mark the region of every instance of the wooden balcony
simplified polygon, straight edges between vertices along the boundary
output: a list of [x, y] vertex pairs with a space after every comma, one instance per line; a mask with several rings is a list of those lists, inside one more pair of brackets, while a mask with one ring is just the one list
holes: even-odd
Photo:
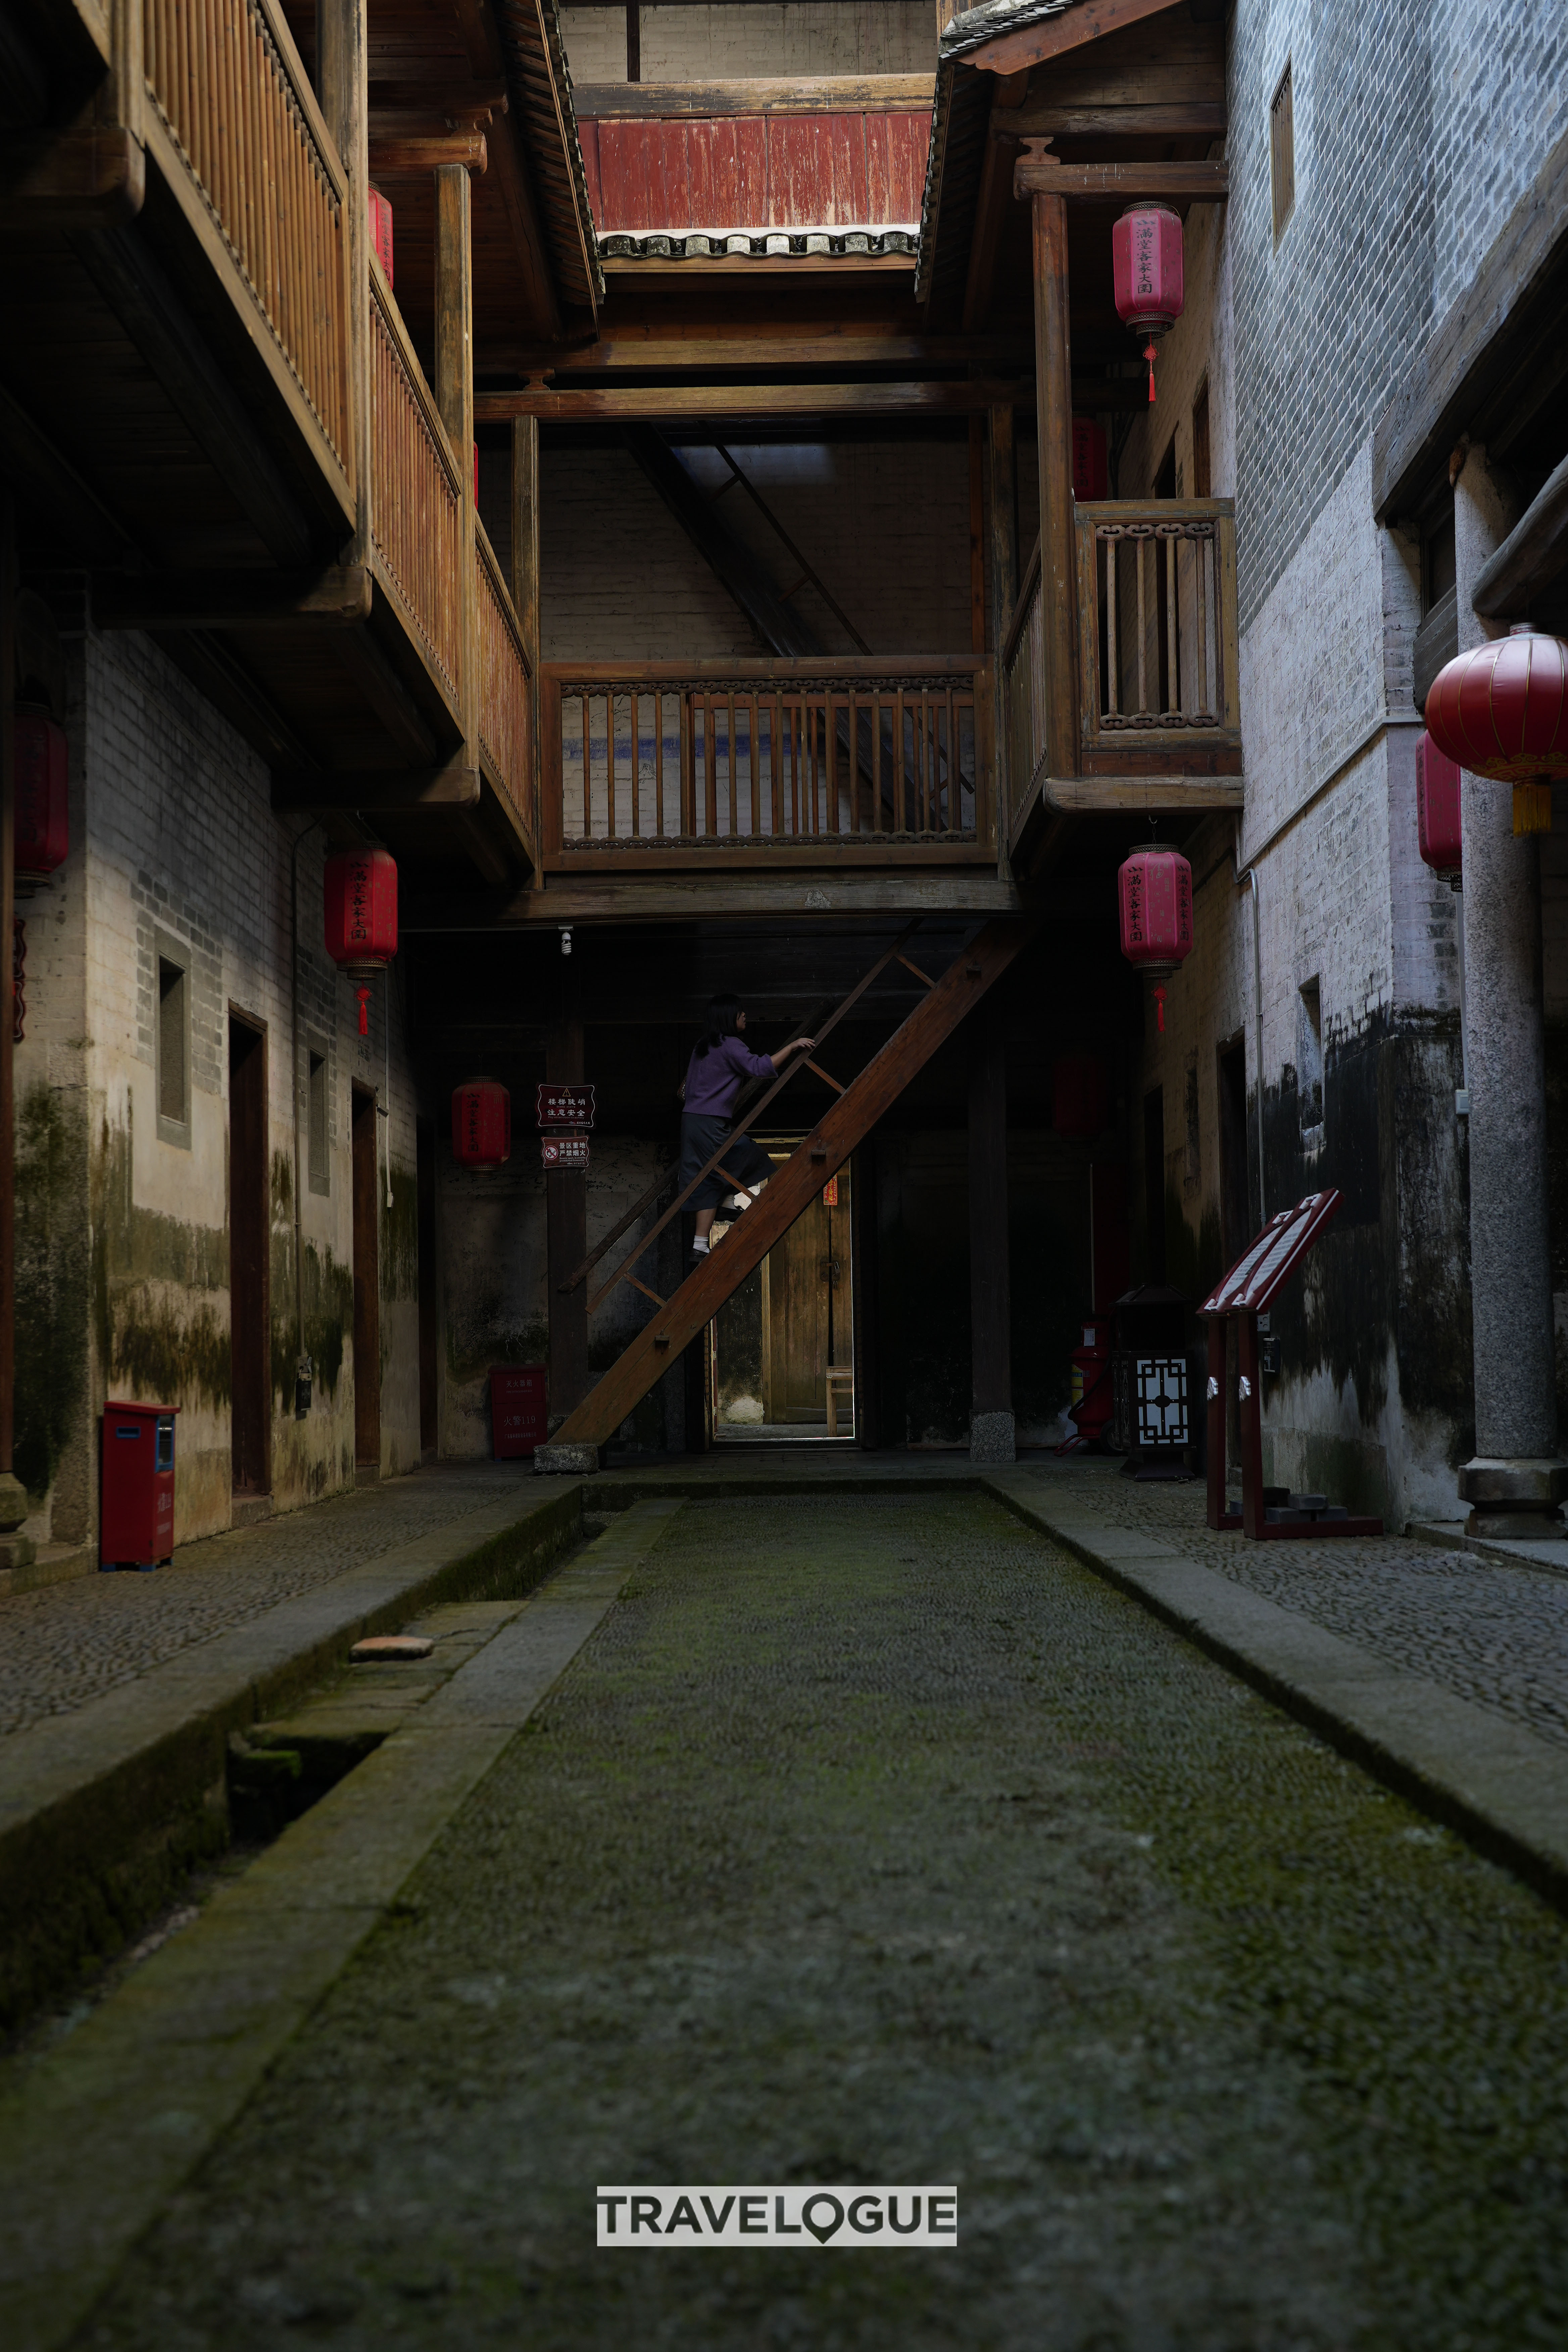
[[1109, 501], [1074, 506], [1077, 672], [1072, 738], [1079, 750], [1074, 775], [1048, 774], [1046, 626], [1039, 545], [1034, 551], [1003, 646], [1001, 695], [1012, 840], [1044, 811], [1240, 806], [1242, 790], [1234, 505], [1231, 500]]
[[[20, 166], [0, 179], [0, 454], [17, 489], [30, 560], [91, 568], [93, 615], [100, 626], [148, 629], [269, 761], [277, 809], [320, 811], [346, 839], [371, 828], [417, 865], [515, 885], [535, 869], [532, 682], [526, 636], [475, 508], [468, 344], [438, 400], [368, 240], [363, 143], [353, 184], [278, 0], [110, 0], [97, 49], [79, 37], [79, 13], [62, 4], [51, 23], [78, 115], [18, 142]], [[461, 281], [444, 289], [454, 309], [469, 306], [467, 180], [447, 194], [463, 225]], [[363, 121], [364, 82], [342, 102]]]
[[545, 665], [541, 671], [542, 861], [547, 874], [791, 867], [995, 868], [996, 852], [991, 747], [991, 672], [977, 656]]

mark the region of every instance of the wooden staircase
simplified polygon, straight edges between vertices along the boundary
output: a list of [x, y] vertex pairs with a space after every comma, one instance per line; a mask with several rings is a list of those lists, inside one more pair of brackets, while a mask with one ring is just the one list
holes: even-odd
[[[1011, 963], [1037, 926], [1026, 919], [992, 921], [935, 982], [918, 973], [929, 992], [858, 1076], [840, 1088], [831, 1108], [715, 1248], [703, 1257], [578, 1407], [554, 1434], [553, 1444], [603, 1445], [795, 1221], [910, 1083]], [[894, 957], [912, 970], [900, 942], [880, 960], [819, 1033], [819, 1040]], [[654, 1236], [640, 1241], [627, 1269]], [[659, 1223], [677, 1213], [679, 1201]]]

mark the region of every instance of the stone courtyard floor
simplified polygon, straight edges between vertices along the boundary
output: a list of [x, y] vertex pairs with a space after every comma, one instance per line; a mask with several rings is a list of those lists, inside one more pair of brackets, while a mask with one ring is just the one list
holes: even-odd
[[[112, 2352], [397, 2346], [856, 2352], [973, 2347], [1037, 2352], [1501, 2352], [1568, 2341], [1568, 1926], [1532, 1894], [1368, 1777], [985, 1493], [924, 1480], [895, 1492], [700, 1493], [664, 1523], [570, 1664], [430, 1843], [424, 1859], [163, 2207], [71, 2342]], [[1070, 1489], [1119, 1525], [1142, 1524], [1298, 1610], [1561, 1741], [1568, 1737], [1563, 1587], [1550, 1576], [1401, 1544], [1247, 1547], [1203, 1532], [1199, 1489], [1136, 1489], [1094, 1467]], [[957, 2183], [958, 2251], [596, 2251], [598, 2183]], [[354, 1790], [355, 1774], [271, 1849], [297, 1915], [336, 1900], [310, 1827]], [[110, 1997], [123, 2039], [195, 2031], [159, 2008], [158, 1972], [183, 1937]], [[19, 2053], [0, 2093], [43, 2082], [70, 2040]]]

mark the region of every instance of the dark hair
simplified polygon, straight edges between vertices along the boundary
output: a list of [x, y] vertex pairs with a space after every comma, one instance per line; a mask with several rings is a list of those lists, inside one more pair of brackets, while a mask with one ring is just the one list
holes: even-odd
[[703, 1057], [727, 1037], [738, 1034], [738, 1016], [741, 1010], [740, 1000], [732, 994], [725, 993], [711, 998], [708, 1008], [706, 1031], [695, 1048], [698, 1057]]

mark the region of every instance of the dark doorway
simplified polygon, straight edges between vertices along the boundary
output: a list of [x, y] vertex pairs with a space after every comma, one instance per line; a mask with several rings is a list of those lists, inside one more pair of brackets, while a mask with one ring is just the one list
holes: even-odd
[[1219, 1178], [1222, 1254], [1227, 1267], [1236, 1262], [1252, 1234], [1252, 1214], [1249, 1198], [1249, 1169], [1247, 1133], [1247, 1091], [1245, 1043], [1240, 1037], [1218, 1050]]
[[268, 1232], [266, 1038], [264, 1030], [244, 1018], [231, 1014], [228, 1026], [229, 1122], [229, 1233], [231, 1339], [231, 1438], [233, 1490], [237, 1496], [265, 1496], [270, 1489], [270, 1440], [268, 1267]]
[[353, 1328], [356, 1467], [361, 1471], [380, 1471], [379, 1245], [379, 1159], [375, 1097], [371, 1090], [354, 1085], [352, 1105]]
[[418, 1246], [417, 1297], [418, 1316], [420, 1435], [422, 1455], [433, 1459], [437, 1448], [437, 1278], [436, 1143], [434, 1120], [420, 1118], [416, 1128]]
[[1166, 1279], [1166, 1243], [1164, 1201], [1164, 1139], [1163, 1088], [1155, 1087], [1144, 1098], [1144, 1180], [1147, 1263], [1145, 1280], [1163, 1285]]

